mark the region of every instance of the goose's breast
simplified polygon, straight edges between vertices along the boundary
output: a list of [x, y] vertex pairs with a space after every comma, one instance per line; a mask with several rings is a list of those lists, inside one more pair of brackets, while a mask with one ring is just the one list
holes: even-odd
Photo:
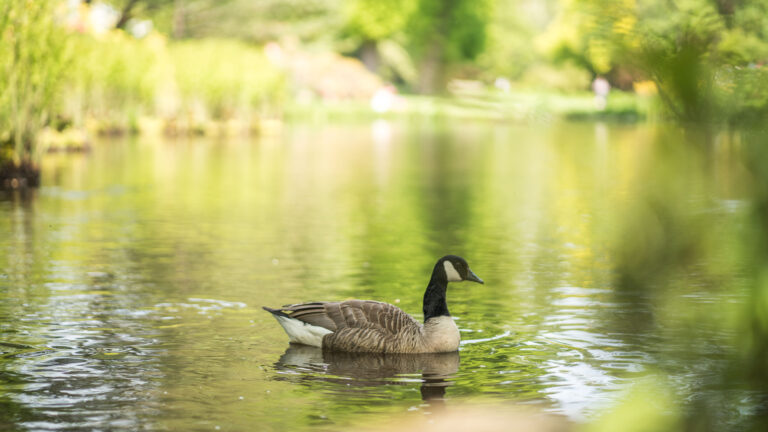
[[431, 318], [425, 323], [424, 328], [427, 343], [431, 348], [431, 352], [450, 352], [458, 350], [460, 339], [460, 335], [457, 327], [450, 315]]

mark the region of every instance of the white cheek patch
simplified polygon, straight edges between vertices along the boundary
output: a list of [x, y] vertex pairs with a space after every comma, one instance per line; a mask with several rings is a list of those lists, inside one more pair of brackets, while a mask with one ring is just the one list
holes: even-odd
[[448, 282], [449, 281], [461, 281], [463, 280], [453, 265], [450, 261], [446, 260], [445, 262], [444, 260], [444, 266]]

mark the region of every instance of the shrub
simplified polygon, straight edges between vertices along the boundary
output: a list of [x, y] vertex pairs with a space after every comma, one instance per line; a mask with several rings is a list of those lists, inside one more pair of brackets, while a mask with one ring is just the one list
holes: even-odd
[[9, 164], [17, 166], [34, 162], [36, 150], [35, 144], [37, 135], [44, 125], [48, 122], [57, 103], [57, 97], [67, 65], [67, 35], [55, 22], [53, 2], [49, 0], [6, 0], [0, 3], [0, 89], [0, 170]]

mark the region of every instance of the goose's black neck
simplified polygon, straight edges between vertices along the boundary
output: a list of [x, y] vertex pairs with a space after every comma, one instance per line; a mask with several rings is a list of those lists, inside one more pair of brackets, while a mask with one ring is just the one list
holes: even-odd
[[423, 302], [424, 322], [433, 317], [444, 316], [450, 316], [446, 301], [447, 279], [445, 273], [438, 267], [440, 262], [435, 268], [427, 288], [424, 295]]

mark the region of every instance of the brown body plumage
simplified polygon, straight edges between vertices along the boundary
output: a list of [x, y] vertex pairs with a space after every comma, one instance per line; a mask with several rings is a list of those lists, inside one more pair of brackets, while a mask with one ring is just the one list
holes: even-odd
[[322, 349], [351, 352], [385, 352], [408, 353], [443, 352], [457, 351], [460, 339], [458, 330], [450, 317], [436, 317], [423, 325], [397, 307], [387, 303], [365, 300], [351, 300], [342, 302], [319, 302], [284, 306], [278, 310], [264, 308], [273, 313], [280, 313], [308, 324], [324, 328], [333, 331], [322, 337]]
[[353, 352], [430, 353], [457, 351], [460, 340], [458, 329], [449, 314], [445, 300], [446, 282], [468, 280], [483, 283], [470, 269], [462, 258], [449, 255], [440, 259], [436, 265], [424, 296], [424, 307], [425, 321], [423, 325], [397, 307], [390, 304], [367, 300], [352, 300], [340, 302], [318, 302], [290, 305], [275, 309], [263, 307], [276, 317], [293, 342], [321, 346], [324, 350]]

